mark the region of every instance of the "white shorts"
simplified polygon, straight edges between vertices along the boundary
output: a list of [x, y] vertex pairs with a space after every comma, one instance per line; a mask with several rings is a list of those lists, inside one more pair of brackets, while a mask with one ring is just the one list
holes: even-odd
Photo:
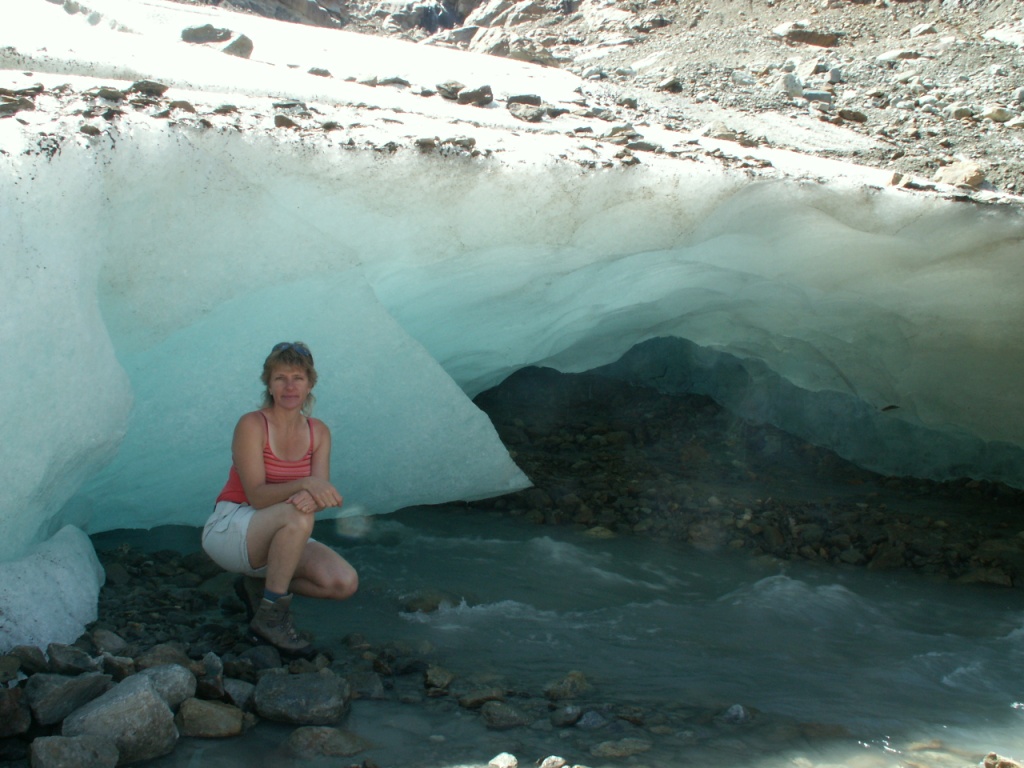
[[266, 566], [259, 568], [252, 568], [249, 561], [246, 536], [248, 527], [255, 511], [251, 506], [228, 501], [220, 501], [216, 505], [204, 528], [202, 536], [202, 547], [215, 562], [229, 572], [240, 573], [263, 578], [266, 574]]

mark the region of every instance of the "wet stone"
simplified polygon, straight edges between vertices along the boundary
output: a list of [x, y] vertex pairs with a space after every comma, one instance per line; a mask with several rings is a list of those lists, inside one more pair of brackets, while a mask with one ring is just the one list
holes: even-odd
[[531, 720], [526, 714], [516, 707], [505, 702], [497, 701], [488, 701], [481, 708], [481, 715], [487, 727], [494, 730], [505, 730], [529, 725]]
[[459, 697], [459, 705], [468, 709], [478, 709], [485, 703], [489, 701], [499, 701], [504, 700], [505, 696], [504, 689], [497, 687], [490, 687], [471, 690]]
[[119, 751], [111, 739], [101, 736], [86, 735], [74, 737], [56, 736], [41, 737], [34, 740], [31, 746], [31, 765], [35, 768], [113, 768], [119, 763]]
[[84, 651], [74, 646], [56, 643], [51, 643], [47, 648], [47, 654], [51, 671], [58, 674], [75, 675], [90, 672], [98, 672], [102, 665]]
[[253, 711], [255, 690], [256, 686], [252, 683], [246, 681], [233, 678], [224, 678], [224, 684], [225, 700], [229, 703], [233, 704], [246, 712]]
[[224, 738], [240, 735], [244, 729], [244, 714], [241, 708], [228, 703], [191, 698], [182, 703], [175, 717], [175, 722], [182, 736], [200, 738]]
[[627, 737], [620, 740], [602, 742], [591, 748], [590, 752], [594, 757], [613, 758], [627, 758], [650, 750], [653, 745], [649, 740]]
[[131, 677], [120, 684], [125, 689], [137, 686], [151, 685], [153, 689], [170, 708], [176, 708], [185, 700], [195, 695], [197, 688], [197, 682], [195, 676], [186, 668], [178, 664], [167, 664], [146, 669]]
[[350, 731], [326, 726], [303, 726], [294, 730], [287, 740], [287, 747], [294, 754], [303, 758], [313, 758], [321, 756], [332, 757], [351, 757], [375, 746], [372, 742]]
[[347, 682], [327, 669], [320, 672], [292, 675], [282, 672], [270, 672], [260, 677], [255, 690], [255, 707], [257, 714], [269, 720], [304, 725], [332, 725], [341, 721], [348, 713], [350, 705], [350, 690]]
[[11, 650], [9, 655], [16, 657], [20, 661], [22, 669], [26, 674], [32, 674], [49, 671], [49, 666], [46, 658], [43, 652], [37, 647], [29, 645], [21, 645], [15, 647]]
[[552, 700], [559, 700], [576, 698], [590, 691], [592, 687], [582, 672], [572, 671], [563, 678], [550, 684], [544, 691], [545, 696]]
[[575, 725], [581, 718], [583, 714], [582, 709], [575, 705], [566, 705], [558, 708], [552, 711], [549, 717], [551, 723], [556, 727], [562, 728]]
[[17, 678], [21, 668], [21, 662], [18, 657], [11, 655], [0, 656], [0, 685], [3, 685]]
[[23, 688], [0, 688], [0, 739], [26, 733], [32, 725], [32, 716]]
[[109, 687], [111, 680], [109, 675], [96, 672], [75, 676], [60, 675], [49, 673], [40, 673], [30, 677], [25, 687], [28, 704], [36, 721], [44, 726], [58, 723], [73, 712], [104, 693]]
[[112, 738], [117, 747], [122, 763], [153, 759], [172, 752], [179, 737], [172, 711], [158, 694], [150, 680], [145, 678], [135, 685], [129, 685], [130, 678], [68, 716], [62, 724], [62, 736], [94, 735]]

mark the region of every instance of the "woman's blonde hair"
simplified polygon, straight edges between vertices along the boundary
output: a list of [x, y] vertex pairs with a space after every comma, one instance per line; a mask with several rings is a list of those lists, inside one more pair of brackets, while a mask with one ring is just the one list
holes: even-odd
[[[317, 379], [317, 374], [311, 352], [305, 343], [297, 342], [283, 342], [276, 344], [264, 362], [261, 380], [265, 387], [263, 395], [262, 408], [272, 407], [274, 402], [269, 389], [269, 384], [274, 370], [281, 367], [291, 367], [302, 368], [305, 372], [311, 388], [315, 386]], [[316, 400], [314, 396], [311, 391], [301, 409], [302, 413], [307, 416], [311, 413]]]

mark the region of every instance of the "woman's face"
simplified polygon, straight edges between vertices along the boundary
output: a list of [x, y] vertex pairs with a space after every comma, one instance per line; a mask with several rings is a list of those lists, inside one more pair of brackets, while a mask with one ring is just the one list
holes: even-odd
[[312, 389], [305, 369], [297, 366], [280, 366], [273, 369], [268, 384], [268, 390], [273, 400], [274, 406], [292, 410], [297, 410], [301, 409]]

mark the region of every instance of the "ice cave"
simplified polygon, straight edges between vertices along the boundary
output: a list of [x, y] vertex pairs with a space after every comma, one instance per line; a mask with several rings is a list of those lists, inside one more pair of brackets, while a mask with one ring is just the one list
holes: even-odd
[[[319, 29], [274, 38], [251, 19], [259, 55], [248, 61], [184, 47], [177, 35], [199, 12], [185, 5], [149, 22], [112, 0], [94, 3], [100, 23], [46, 4], [19, 0], [19, 20], [5, 19], [0, 60], [4, 88], [73, 83], [75, 91], [147, 78], [170, 85], [169, 97], [207, 109], [230, 103], [253, 118], [251, 129], [129, 111], [97, 132], [82, 132], [86, 96], [0, 119], [0, 258], [3, 264], [1, 389], [17, 399], [3, 415], [0, 474], [0, 646], [73, 640], [92, 616], [101, 576], [87, 535], [112, 529], [201, 524], [226, 473], [229, 433], [238, 413], [257, 399], [259, 364], [273, 342], [301, 338], [318, 355], [318, 416], [339, 427], [333, 458], [347, 493], [343, 515], [381, 515], [407, 506], [498, 495], [529, 484], [471, 398], [526, 365], [602, 373], [676, 392], [704, 392], [753, 419], [771, 422], [875, 471], [932, 478], [973, 477], [1024, 485], [1023, 343], [1024, 224], [1019, 205], [958, 200], [957, 195], [888, 188], [879, 172], [771, 150], [772, 174], [658, 153], [635, 165], [574, 162], [584, 150], [561, 134], [512, 126], [502, 112], [459, 105], [397, 89], [306, 75], [309, 64], [356, 76], [368, 71], [432, 83], [455, 77], [486, 81], [500, 94], [536, 92], [553, 104], [576, 99], [574, 76], [517, 63], [375, 40], [329, 51]], [[349, 130], [306, 132], [273, 127], [273, 103], [284, 95], [315, 105]], [[420, 137], [432, 137], [452, 151], [418, 152]]]

